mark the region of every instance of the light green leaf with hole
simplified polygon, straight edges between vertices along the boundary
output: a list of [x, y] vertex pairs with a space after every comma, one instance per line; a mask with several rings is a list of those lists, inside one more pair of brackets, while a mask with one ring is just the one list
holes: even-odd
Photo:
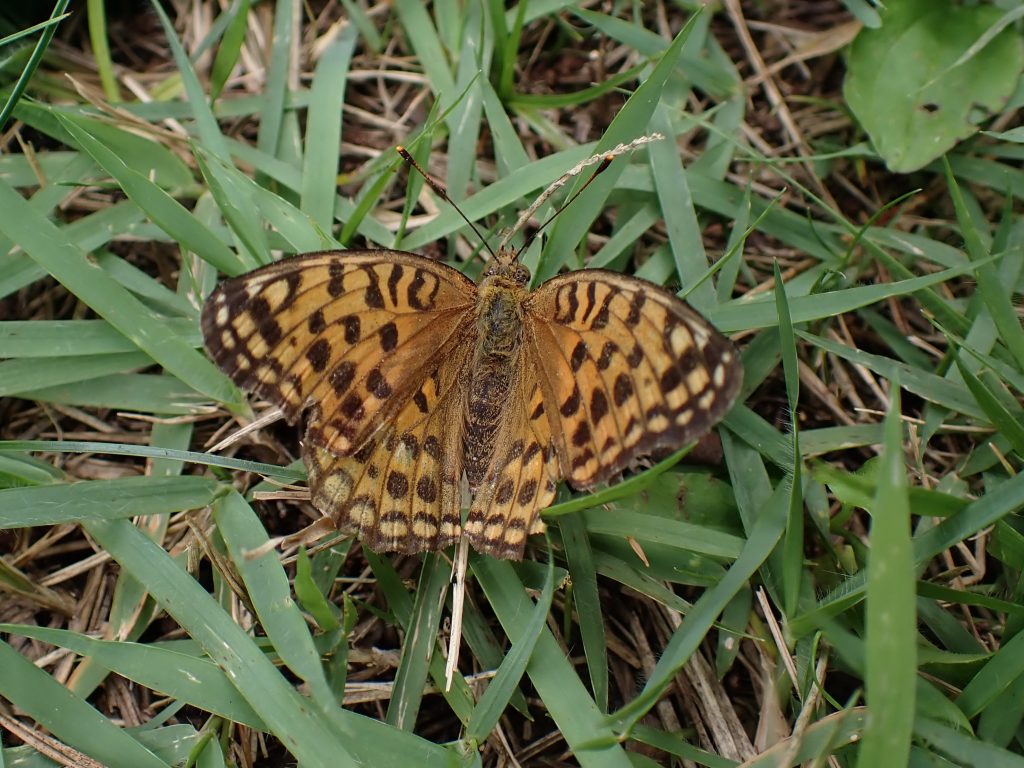
[[1015, 87], [1024, 64], [1024, 45], [1014, 29], [1007, 27], [993, 35], [990, 31], [1000, 26], [1002, 11], [989, 5], [962, 6], [949, 0], [903, 0], [889, 4], [880, 29], [863, 29], [851, 46], [844, 90], [845, 99], [891, 171], [907, 173], [921, 168], [979, 130], [977, 125], [1006, 104]]

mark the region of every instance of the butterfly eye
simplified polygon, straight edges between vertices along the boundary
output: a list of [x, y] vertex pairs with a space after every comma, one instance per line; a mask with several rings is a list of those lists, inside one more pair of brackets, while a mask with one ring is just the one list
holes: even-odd
[[518, 283], [525, 285], [529, 283], [531, 276], [529, 269], [525, 266], [521, 264], [516, 264], [513, 276]]

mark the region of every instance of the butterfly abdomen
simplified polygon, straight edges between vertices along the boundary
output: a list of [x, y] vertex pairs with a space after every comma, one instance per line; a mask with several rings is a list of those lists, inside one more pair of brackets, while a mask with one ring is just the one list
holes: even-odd
[[476, 324], [477, 341], [472, 363], [467, 397], [464, 438], [464, 466], [470, 488], [475, 491], [482, 481], [495, 447], [495, 440], [501, 416], [507, 406], [518, 378], [523, 330], [522, 303], [523, 289], [496, 281], [487, 280], [481, 285]]

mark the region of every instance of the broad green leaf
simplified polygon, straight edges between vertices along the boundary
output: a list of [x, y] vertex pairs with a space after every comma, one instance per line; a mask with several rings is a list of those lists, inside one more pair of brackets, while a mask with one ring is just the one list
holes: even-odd
[[920, 169], [978, 130], [978, 124], [1005, 104], [1015, 88], [1024, 64], [1024, 45], [1015, 29], [1005, 29], [981, 47], [974, 47], [987, 30], [1000, 19], [1001, 11], [991, 4], [966, 5], [949, 0], [902, 0], [887, 4], [881, 28], [862, 30], [851, 46], [844, 89], [846, 100], [891, 171], [906, 173]]

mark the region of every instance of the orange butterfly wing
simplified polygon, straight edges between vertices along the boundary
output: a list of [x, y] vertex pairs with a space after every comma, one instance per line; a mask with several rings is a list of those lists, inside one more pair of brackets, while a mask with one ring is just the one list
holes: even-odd
[[400, 412], [435, 366], [439, 353], [464, 325], [467, 314], [476, 304], [477, 286], [455, 269], [409, 252], [379, 251], [329, 251], [292, 257], [221, 283], [202, 307], [201, 325], [206, 345], [216, 363], [240, 386], [279, 406], [291, 423], [308, 407], [307, 440], [335, 455], [347, 455], [360, 448], [375, 431]]
[[365, 545], [376, 551], [420, 552], [440, 550], [456, 542], [461, 530], [462, 434], [465, 396], [461, 384], [465, 380], [472, 344], [451, 342], [438, 357], [439, 361], [394, 419], [386, 424], [351, 456], [337, 456], [319, 447], [314, 439], [306, 438], [302, 454], [308, 470], [311, 499], [315, 507], [335, 520], [339, 530], [357, 533]]
[[677, 297], [652, 283], [605, 270], [586, 269], [551, 278], [529, 295], [524, 304], [533, 333], [532, 357], [552, 425], [563, 477], [576, 487], [589, 488], [621, 472], [638, 456], [662, 449], [677, 447], [706, 433], [732, 406], [743, 380], [739, 356], [732, 343]]
[[545, 411], [544, 397], [528, 352], [522, 348], [517, 364], [518, 377], [502, 415], [493, 455], [480, 485], [476, 490], [466, 521], [465, 532], [476, 551], [500, 558], [521, 559], [528, 534], [542, 533], [545, 527], [538, 513], [552, 503], [561, 477], [551, 424]]

